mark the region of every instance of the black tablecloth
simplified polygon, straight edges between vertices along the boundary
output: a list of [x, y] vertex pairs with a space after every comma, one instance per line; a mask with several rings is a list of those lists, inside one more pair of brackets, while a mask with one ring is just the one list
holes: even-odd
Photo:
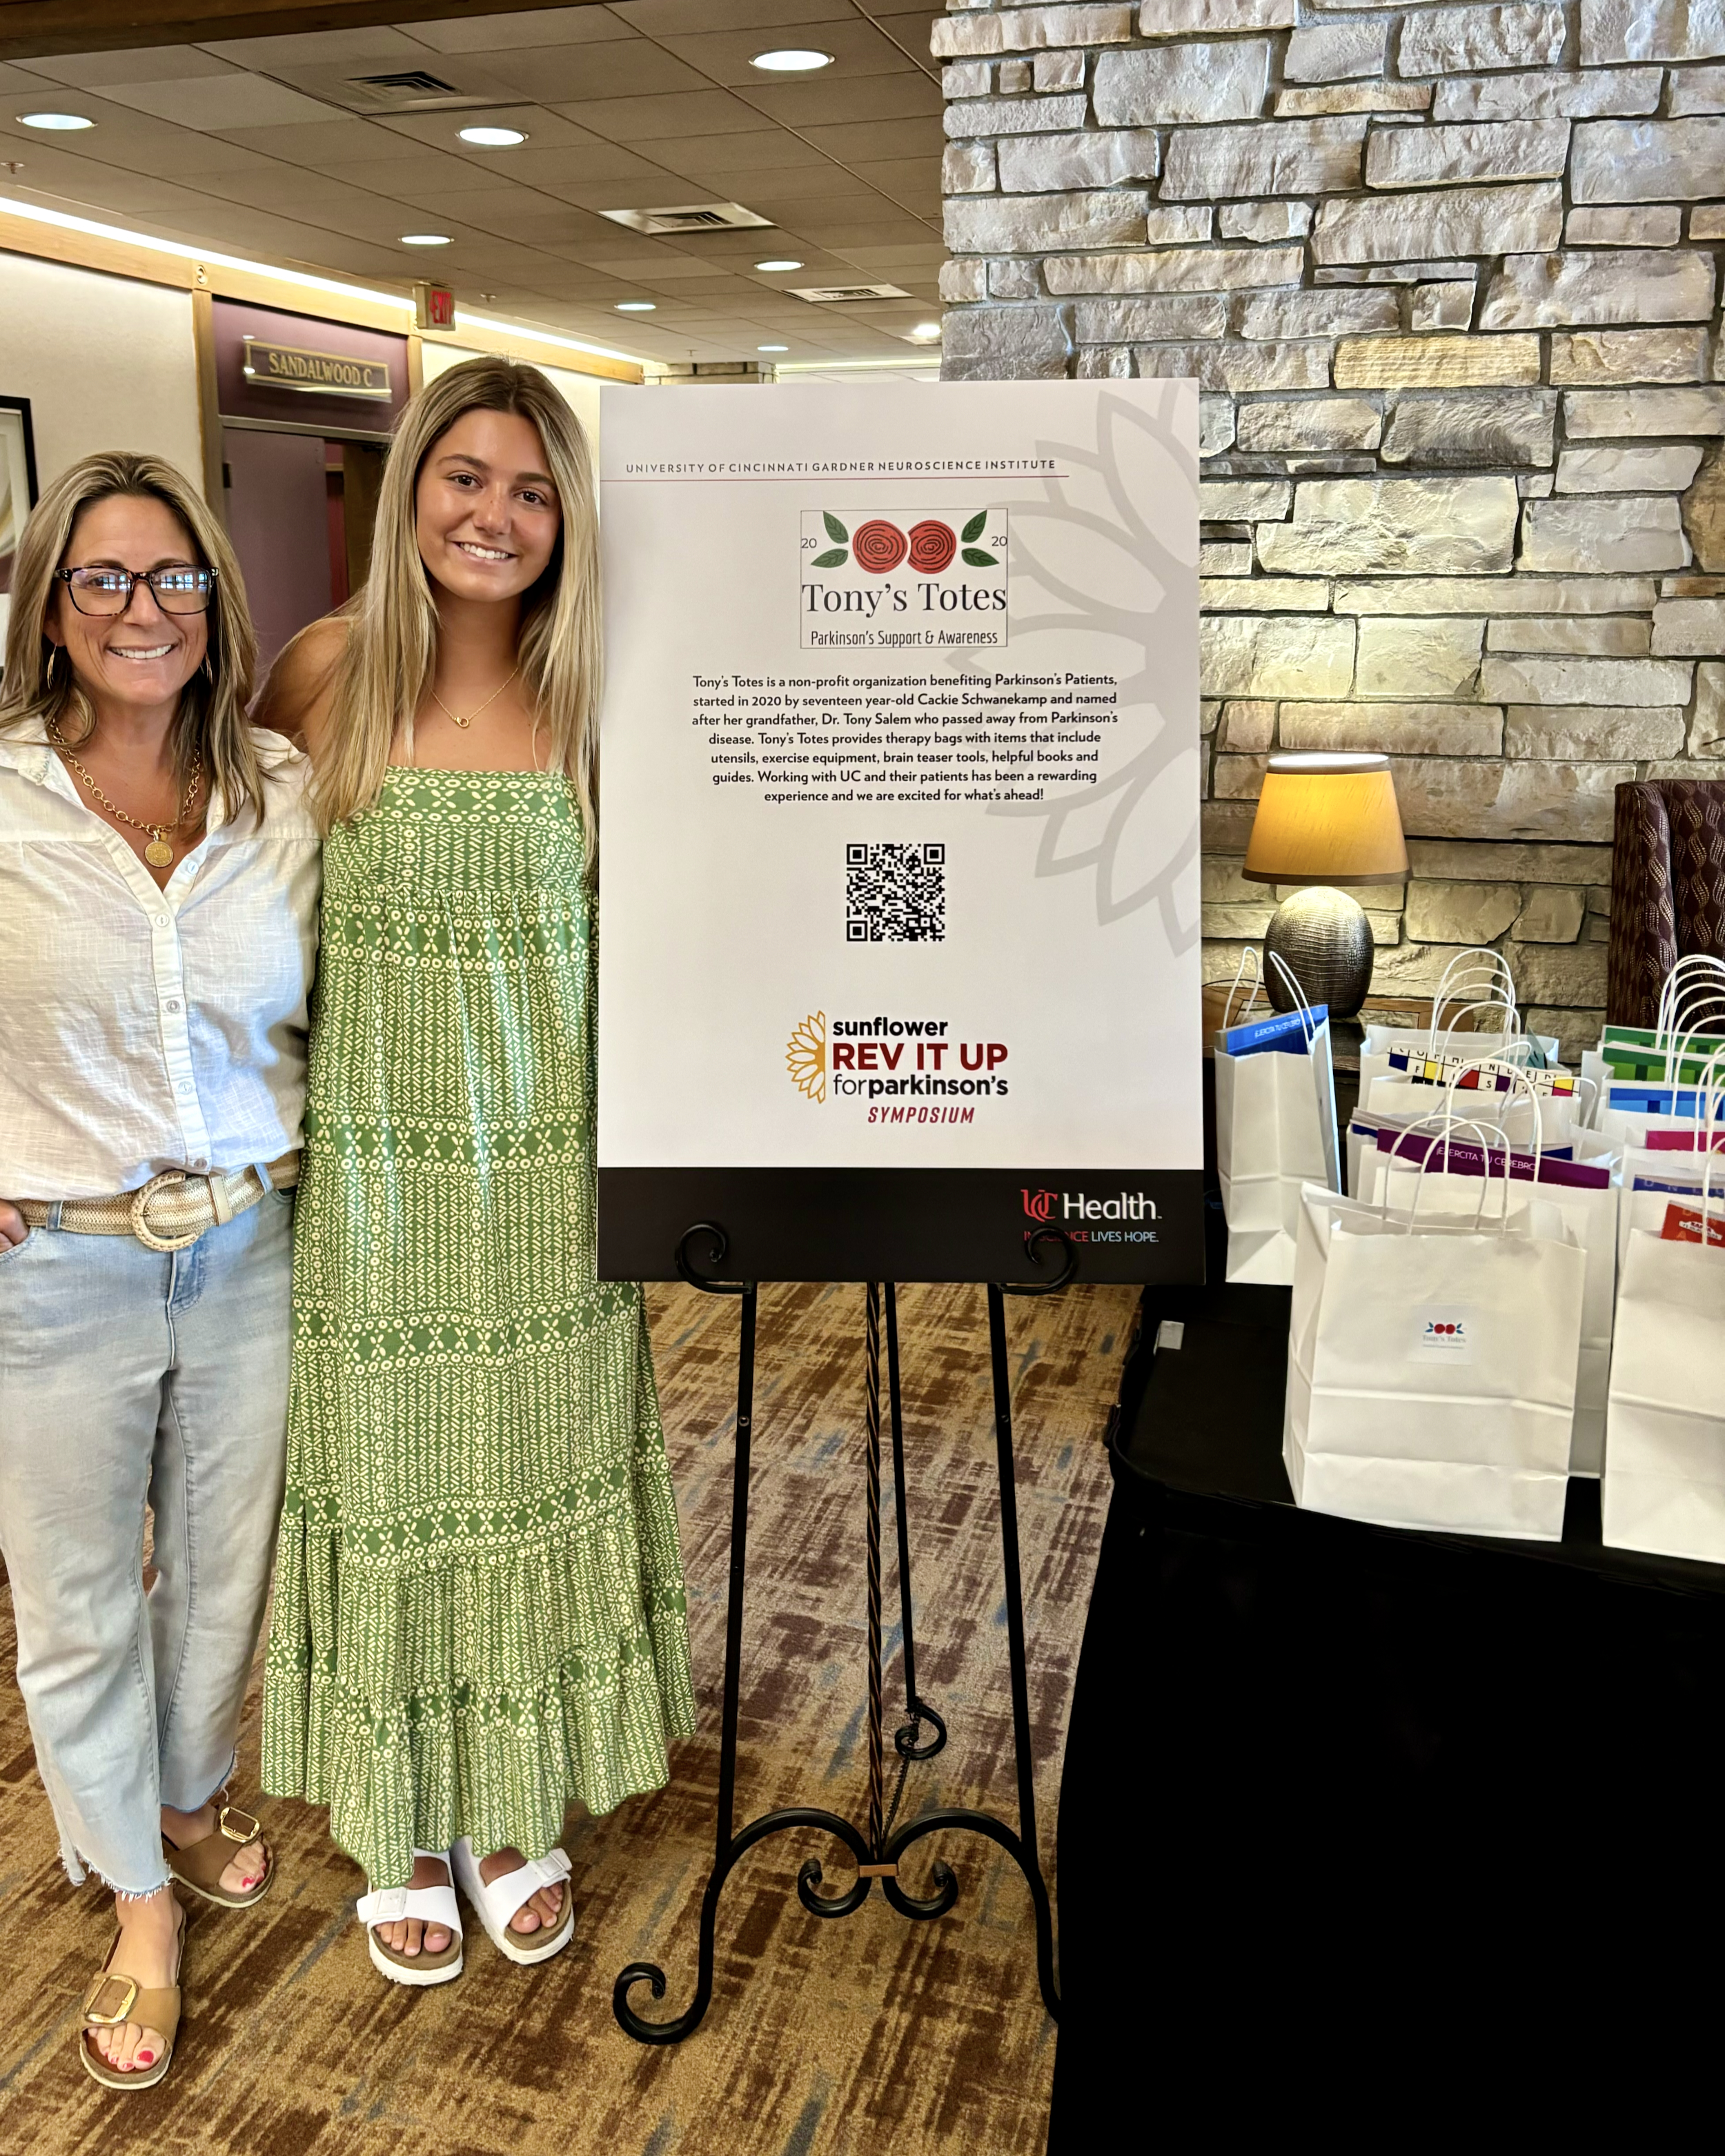
[[[1725, 1837], [1721, 1671], [1725, 1663], [1725, 1569], [1603, 1549], [1595, 1482], [1573, 1482], [1563, 1542], [1541, 1545], [1377, 1529], [1295, 1509], [1280, 1458], [1289, 1291], [1219, 1286], [1147, 1291], [1113, 1437], [1116, 1483], [1078, 1673], [1060, 1795], [1058, 1898], [1063, 2009], [1050, 2152], [1066, 2156], [1123, 2113], [1173, 2120], [1196, 2105], [1219, 2125], [1273, 2074], [1337, 2076], [1356, 2093], [1378, 2076], [1426, 2101], [1471, 2071], [1584, 2070], [1620, 2055], [1623, 2027], [1670, 1979], [1712, 2011]], [[1154, 1348], [1163, 1319], [1183, 1323], [1179, 1349]], [[1655, 2075], [1654, 2097], [1675, 2086], [1669, 2057]]]

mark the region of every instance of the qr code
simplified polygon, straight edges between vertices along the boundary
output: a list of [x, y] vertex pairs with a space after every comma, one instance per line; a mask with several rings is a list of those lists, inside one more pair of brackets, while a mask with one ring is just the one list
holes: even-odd
[[945, 941], [945, 848], [943, 844], [853, 844], [846, 846], [846, 939], [853, 942]]

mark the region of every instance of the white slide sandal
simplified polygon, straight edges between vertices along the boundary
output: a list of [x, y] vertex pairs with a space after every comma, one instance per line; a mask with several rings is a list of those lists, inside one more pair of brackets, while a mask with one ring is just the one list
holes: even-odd
[[[463, 1928], [454, 1887], [447, 1881], [428, 1888], [398, 1887], [371, 1891], [358, 1899], [356, 1913], [367, 1931], [370, 1958], [389, 1981], [411, 1987], [429, 1987], [452, 1981], [462, 1974], [464, 1951]], [[405, 1920], [417, 1920], [448, 1929], [451, 1943], [439, 1953], [408, 1956], [386, 1947], [378, 1938], [375, 1926]], [[449, 1853], [414, 1850], [414, 1858], [429, 1857], [449, 1866]]]
[[[531, 1965], [549, 1959], [568, 1944], [573, 1928], [572, 1892], [567, 1885], [572, 1869], [569, 1857], [561, 1847], [555, 1847], [544, 1857], [529, 1861], [488, 1885], [482, 1879], [470, 1838], [458, 1840], [449, 1853], [454, 1872], [461, 1891], [475, 1908], [490, 1941], [508, 1960], [521, 1965]], [[565, 1885], [562, 1920], [548, 1937], [543, 1925], [538, 1933], [522, 1934], [510, 1930], [510, 1920], [540, 1889], [561, 1883]]]

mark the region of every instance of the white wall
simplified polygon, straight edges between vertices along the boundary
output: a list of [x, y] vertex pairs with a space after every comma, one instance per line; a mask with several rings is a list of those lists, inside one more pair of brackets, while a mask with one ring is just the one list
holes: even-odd
[[0, 251], [0, 393], [30, 398], [39, 488], [82, 455], [112, 448], [152, 452], [177, 465], [202, 492], [202, 458], [191, 295], [187, 292]]
[[[573, 408], [595, 449], [598, 439], [600, 405], [599, 378], [547, 365], [540, 368]], [[470, 349], [426, 341], [421, 344], [424, 379], [428, 383], [454, 365], [483, 355]]]

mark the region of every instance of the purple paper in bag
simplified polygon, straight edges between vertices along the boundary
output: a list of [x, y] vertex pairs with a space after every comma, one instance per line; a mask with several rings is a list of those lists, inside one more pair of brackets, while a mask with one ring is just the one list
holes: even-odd
[[[1445, 1141], [1440, 1135], [1381, 1131], [1377, 1133], [1378, 1151], [1394, 1155], [1398, 1163], [1418, 1168], [1432, 1148], [1439, 1148], [1440, 1158], [1431, 1164], [1435, 1171], [1479, 1177], [1486, 1173], [1486, 1151], [1476, 1143], [1451, 1138], [1447, 1144], [1447, 1159], [1444, 1156]], [[1539, 1162], [1539, 1181], [1557, 1187], [1600, 1188], [1610, 1187], [1609, 1168], [1545, 1154]], [[1509, 1179], [1527, 1182], [1533, 1181], [1534, 1163], [1531, 1154], [1509, 1154]], [[1504, 1153], [1494, 1147], [1491, 1155], [1491, 1174], [1502, 1178]]]

